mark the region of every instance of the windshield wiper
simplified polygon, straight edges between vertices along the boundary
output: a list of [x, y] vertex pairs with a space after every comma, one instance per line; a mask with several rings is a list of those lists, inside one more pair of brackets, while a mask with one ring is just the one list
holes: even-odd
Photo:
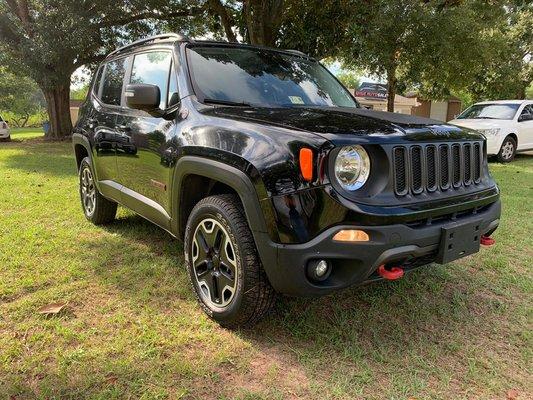
[[477, 116], [479, 117], [475, 117], [475, 119], [500, 119], [496, 117], [484, 116]]
[[234, 101], [215, 99], [205, 98], [204, 100], [203, 98], [203, 103], [208, 104], [226, 105], [230, 106], [251, 107], [252, 105], [248, 103], [244, 102], [232, 102]]

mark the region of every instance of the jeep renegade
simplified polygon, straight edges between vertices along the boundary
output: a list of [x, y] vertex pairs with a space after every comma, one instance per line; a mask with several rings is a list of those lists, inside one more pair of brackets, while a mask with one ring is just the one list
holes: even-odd
[[435, 262], [443, 264], [477, 252], [481, 243], [490, 243], [500, 217], [499, 190], [488, 172], [485, 137], [474, 131], [423, 118], [361, 109], [350, 93], [318, 62], [302, 53], [241, 44], [191, 40], [178, 34], [165, 34], [141, 40], [112, 52], [98, 68], [74, 131], [73, 142], [79, 174], [81, 202], [86, 219], [98, 225], [113, 221], [119, 203], [184, 241], [185, 260], [192, 287], [204, 311], [223, 326], [234, 327], [253, 324], [272, 307], [276, 293], [303, 296], [323, 295], [356, 284], [379, 279], [398, 279], [405, 271]]

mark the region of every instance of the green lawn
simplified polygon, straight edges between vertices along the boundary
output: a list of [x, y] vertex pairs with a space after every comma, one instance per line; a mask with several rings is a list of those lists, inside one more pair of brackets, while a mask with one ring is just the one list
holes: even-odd
[[[506, 399], [517, 392], [517, 399], [532, 399], [533, 257], [533, 156], [521, 156], [511, 165], [490, 164], [500, 185], [504, 204], [502, 225], [495, 235], [498, 244], [453, 265], [425, 267], [396, 282], [382, 282], [347, 290], [332, 296], [313, 300], [281, 299], [274, 314], [250, 331], [233, 332], [221, 328], [204, 316], [191, 294], [183, 267], [182, 245], [161, 230], [122, 208], [116, 222], [106, 227], [94, 227], [83, 218], [78, 199], [75, 169], [70, 143], [21, 142], [0, 143], [0, 399], [130, 399], [454, 399]], [[43, 305], [63, 301], [69, 303], [59, 315], [46, 317], [35, 312]]]
[[40, 128], [12, 128], [11, 131], [11, 136], [12, 140], [23, 140], [39, 138], [44, 137], [44, 132], [41, 126]]

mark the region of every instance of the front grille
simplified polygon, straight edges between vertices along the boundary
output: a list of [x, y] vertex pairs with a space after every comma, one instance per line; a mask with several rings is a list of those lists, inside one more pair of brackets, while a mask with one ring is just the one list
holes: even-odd
[[425, 192], [442, 191], [464, 187], [474, 184], [479, 184], [481, 180], [483, 159], [482, 146], [480, 142], [470, 142], [466, 143], [456, 143], [442, 144], [437, 146], [433, 145], [396, 146], [393, 150], [393, 160], [394, 188], [397, 195], [402, 196], [409, 194], [418, 195]]

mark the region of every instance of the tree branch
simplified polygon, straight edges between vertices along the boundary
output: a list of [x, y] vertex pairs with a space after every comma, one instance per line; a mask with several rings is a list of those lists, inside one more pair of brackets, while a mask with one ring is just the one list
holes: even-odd
[[101, 27], [110, 27], [120, 25], [124, 25], [141, 20], [146, 19], [164, 20], [181, 17], [186, 17], [190, 16], [201, 15], [205, 11], [203, 7], [193, 7], [193, 8], [185, 10], [169, 13], [161, 14], [155, 13], [152, 11], [147, 11], [117, 19], [105, 20], [102, 21], [96, 26]]
[[209, 4], [213, 10], [215, 14], [217, 14], [221, 19], [222, 24], [227, 38], [229, 42], [237, 42], [236, 36], [232, 29], [233, 20], [229, 14], [227, 8], [222, 4], [220, 0], [209, 0]]

